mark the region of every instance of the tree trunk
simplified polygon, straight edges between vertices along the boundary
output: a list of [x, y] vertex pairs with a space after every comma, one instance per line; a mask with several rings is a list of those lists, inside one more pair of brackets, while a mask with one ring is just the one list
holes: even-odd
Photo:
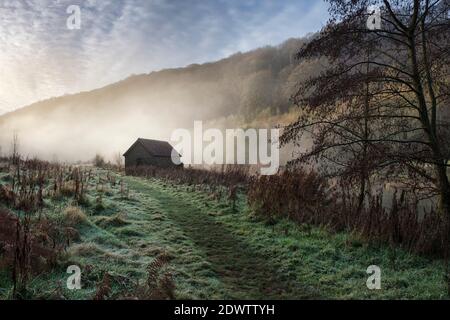
[[370, 64], [369, 65], [370, 55], [370, 51], [371, 50], [367, 49], [366, 79], [366, 88], [364, 106], [364, 130], [363, 153], [363, 157], [361, 163], [360, 186], [357, 213], [359, 217], [363, 208], [366, 194], [366, 184], [368, 184], [369, 175], [367, 167], [367, 160], [368, 162], [367, 153], [367, 148], [369, 136], [368, 120], [369, 116], [369, 79], [368, 79]]
[[444, 220], [443, 234], [444, 248], [445, 265], [446, 271], [445, 278], [447, 286], [448, 295], [450, 296], [450, 267], [449, 263], [450, 253], [450, 196], [450, 185], [447, 173], [447, 169], [445, 165], [437, 165], [436, 168], [439, 180], [440, 198], [440, 206], [439, 208]]
[[449, 180], [447, 174], [447, 169], [445, 165], [437, 165], [438, 176], [439, 180], [440, 198], [441, 212], [447, 216], [450, 217], [450, 185]]

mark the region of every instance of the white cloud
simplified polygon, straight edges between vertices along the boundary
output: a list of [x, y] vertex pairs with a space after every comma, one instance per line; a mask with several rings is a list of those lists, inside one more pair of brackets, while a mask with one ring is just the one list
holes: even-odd
[[[181, 66], [218, 59], [238, 51], [243, 51], [268, 44], [277, 44], [290, 37], [297, 37], [319, 29], [326, 19], [326, 8], [324, 2], [313, 0], [260, 1], [250, 0], [185, 0], [181, 1], [161, 0], [21, 0], [3, 0], [0, 4], [0, 73], [2, 77], [0, 84], [0, 112], [13, 109], [49, 97], [96, 88], [125, 78], [131, 74], [145, 73], [164, 68]], [[66, 8], [71, 4], [81, 5], [81, 30], [67, 30], [66, 25]]]

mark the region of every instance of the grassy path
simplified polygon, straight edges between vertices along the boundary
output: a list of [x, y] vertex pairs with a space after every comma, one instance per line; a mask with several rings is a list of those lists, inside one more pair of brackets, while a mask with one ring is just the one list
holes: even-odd
[[206, 259], [211, 265], [214, 272], [219, 278], [221, 283], [225, 286], [226, 291], [230, 293], [230, 297], [240, 299], [276, 299], [287, 295], [292, 298], [318, 298], [317, 293], [313, 294], [306, 289], [295, 293], [290, 292], [291, 286], [288, 282], [283, 281], [277, 270], [275, 265], [271, 264], [269, 258], [256, 251], [243, 239], [235, 234], [225, 225], [215, 219], [205, 208], [194, 201], [184, 198], [181, 193], [173, 193], [163, 190], [156, 185], [144, 182], [141, 180], [133, 179], [127, 181], [134, 190], [141, 192], [154, 199], [164, 208], [168, 216], [193, 242], [204, 254]]
[[[110, 274], [112, 281], [111, 299], [120, 298], [134, 290], [138, 281], [143, 282], [147, 277], [147, 268], [161, 253], [170, 258], [168, 266], [175, 283], [175, 298], [180, 299], [438, 299], [447, 298], [446, 289], [442, 276], [444, 270], [442, 262], [412, 255], [399, 249], [393, 250], [385, 246], [369, 246], [354, 235], [344, 233], [332, 234], [323, 229], [296, 224], [284, 219], [270, 225], [252, 215], [243, 197], [237, 203], [237, 212], [233, 213], [226, 200], [213, 200], [208, 194], [184, 185], [176, 185], [158, 180], [122, 176], [103, 170], [98, 170], [87, 191], [85, 204], [78, 208], [86, 214], [85, 222], [77, 226], [81, 238], [72, 243], [63, 259], [57, 268], [35, 276], [29, 283], [29, 297], [41, 299], [54, 299], [60, 296], [70, 299], [92, 299], [105, 274]], [[56, 221], [64, 220], [64, 209], [75, 205], [71, 196], [55, 200], [47, 199], [43, 214]], [[68, 265], [79, 265], [82, 271], [82, 290], [71, 290], [64, 288], [68, 275], [66, 271]], [[366, 287], [367, 269], [371, 265], [378, 265], [382, 271], [381, 290], [370, 290]], [[3, 271], [0, 275], [0, 298], [7, 297], [12, 285], [9, 273]], [[105, 182], [107, 174], [114, 175], [117, 181], [121, 180], [130, 191], [127, 197], [118, 183]]]
[[[313, 299], [319, 298], [344, 299], [385, 299], [446, 298], [445, 286], [442, 280], [442, 263], [415, 256], [401, 250], [396, 250], [395, 255], [390, 248], [366, 246], [358, 238], [348, 234], [331, 235], [321, 229], [297, 226], [291, 222], [283, 220], [272, 226], [251, 217], [246, 210], [246, 205], [242, 200], [238, 207], [240, 212], [232, 213], [228, 205], [211, 200], [207, 195], [185, 186], [176, 186], [155, 180], [125, 177], [127, 184], [142, 197], [142, 201], [151, 201], [163, 213], [171, 223], [170, 232], [178, 232], [188, 239], [184, 252], [198, 251], [197, 262], [181, 257], [174, 260], [175, 269], [186, 270], [185, 278], [179, 278], [182, 290], [189, 292], [188, 297], [200, 297], [226, 299], [238, 298]], [[382, 270], [382, 290], [368, 290], [366, 286], [367, 275], [366, 270], [369, 265], [378, 265]], [[195, 272], [190, 266], [197, 263], [201, 268]], [[166, 242], [169, 247], [179, 245], [173, 242]], [[197, 281], [192, 282], [195, 277], [202, 278]], [[184, 287], [183, 283], [189, 283], [188, 287]]]

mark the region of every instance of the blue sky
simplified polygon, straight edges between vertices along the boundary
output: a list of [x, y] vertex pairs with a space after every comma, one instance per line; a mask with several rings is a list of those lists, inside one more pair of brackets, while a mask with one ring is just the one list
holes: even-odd
[[[93, 89], [121, 80], [132, 74], [148, 73], [155, 70], [217, 60], [239, 51], [246, 51], [266, 45], [276, 45], [291, 37], [299, 37], [320, 29], [327, 20], [327, 5], [321, 0], [19, 0], [0, 0], [0, 73], [2, 77], [0, 84], [0, 113], [49, 97]], [[81, 29], [69, 30], [66, 23], [68, 16], [66, 10], [69, 5], [78, 5], [81, 10]]]

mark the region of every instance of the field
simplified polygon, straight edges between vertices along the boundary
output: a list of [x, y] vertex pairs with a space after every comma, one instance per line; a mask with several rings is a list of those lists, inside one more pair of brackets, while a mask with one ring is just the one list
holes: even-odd
[[[79, 235], [61, 248], [56, 262], [41, 271], [30, 270], [26, 283], [19, 293], [19, 298], [32, 299], [412, 299], [447, 298], [447, 289], [443, 280], [444, 269], [442, 261], [418, 256], [394, 247], [369, 245], [355, 234], [341, 232], [333, 234], [326, 229], [292, 222], [282, 218], [268, 221], [259, 217], [248, 207], [245, 195], [239, 192], [234, 208], [227, 197], [214, 197], [200, 186], [170, 183], [166, 180], [126, 176], [116, 171], [88, 167], [76, 169], [85, 171], [83, 200], [75, 201], [76, 195], [66, 192], [57, 196], [51, 192], [52, 184], [51, 178], [45, 186], [42, 207], [33, 214], [34, 219], [45, 219], [74, 227]], [[12, 269], [6, 265], [0, 272], [0, 298], [5, 299], [11, 298], [13, 293]], [[381, 290], [369, 290], [366, 285], [367, 276], [366, 270], [369, 265], [378, 265], [382, 271]], [[81, 267], [81, 290], [70, 290], [66, 288], [67, 268], [70, 264]], [[11, 174], [3, 170], [0, 176], [1, 185], [11, 184]], [[17, 215], [23, 216], [25, 211], [9, 208]], [[67, 173], [74, 168], [63, 168]]]

